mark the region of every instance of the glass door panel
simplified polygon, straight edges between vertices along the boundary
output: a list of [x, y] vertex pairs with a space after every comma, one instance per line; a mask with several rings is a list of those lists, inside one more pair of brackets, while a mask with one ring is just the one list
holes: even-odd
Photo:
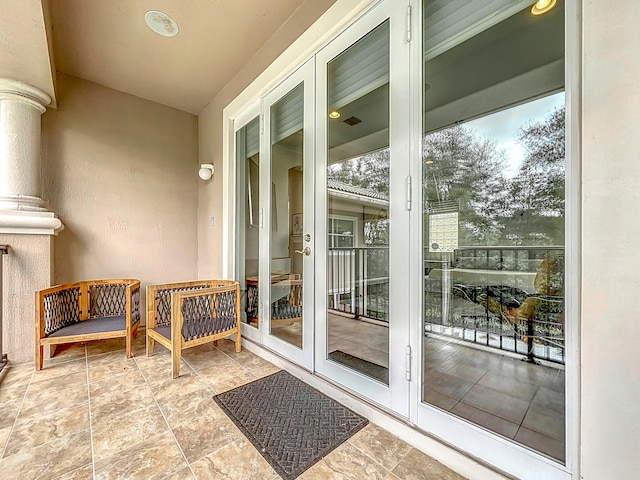
[[328, 339], [328, 358], [386, 385], [389, 381], [389, 178], [389, 22], [387, 21], [359, 40], [327, 64], [328, 108], [328, 146], [329, 156], [327, 168], [327, 220], [329, 239], [327, 255]]
[[264, 150], [268, 152], [268, 174], [263, 177], [263, 200], [268, 197], [264, 235], [268, 236], [267, 261], [260, 276], [261, 291], [263, 296], [263, 317], [266, 321], [265, 344], [300, 364], [310, 367], [312, 363], [313, 259], [311, 227], [314, 221], [313, 204], [313, 169], [307, 165], [313, 162], [313, 146], [311, 122], [312, 118], [313, 73], [312, 64], [308, 63], [300, 69], [265, 97], [263, 112], [267, 120], [264, 138]]
[[423, 304], [420, 425], [518, 477], [524, 471], [541, 471], [539, 478], [564, 478], [565, 445], [564, 230], [565, 214], [564, 1], [542, 15], [533, 15], [530, 2], [495, 1], [488, 12], [484, 1], [467, 1], [468, 16], [462, 23], [444, 1], [423, 1], [423, 51], [422, 208]]
[[316, 369], [339, 383], [402, 415], [408, 416], [407, 348], [408, 344], [408, 277], [402, 270], [408, 266], [409, 236], [401, 232], [408, 230], [409, 218], [406, 203], [406, 180], [409, 170], [407, 156], [409, 141], [406, 116], [399, 113], [408, 109], [408, 53], [405, 42], [406, 30], [406, 9], [400, 2], [382, 2], [316, 56], [318, 91], [318, 173], [318, 215], [322, 214], [323, 231], [318, 236], [317, 277], [324, 280], [317, 297]]
[[[253, 330], [257, 329], [259, 321], [258, 281], [259, 265], [259, 239], [260, 191], [259, 187], [260, 175], [260, 155], [259, 151], [260, 135], [259, 115], [247, 124], [236, 131], [236, 190], [237, 194], [236, 209], [237, 246], [236, 255], [236, 275], [241, 287], [241, 319], [242, 323]], [[247, 336], [251, 332], [242, 332]]]

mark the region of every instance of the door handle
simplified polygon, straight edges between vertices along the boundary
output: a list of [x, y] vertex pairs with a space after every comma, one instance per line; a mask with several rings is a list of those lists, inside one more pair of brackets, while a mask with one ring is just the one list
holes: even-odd
[[311, 250], [309, 246], [308, 246], [301, 250], [295, 250], [295, 253], [303, 255], [308, 256], [311, 254]]

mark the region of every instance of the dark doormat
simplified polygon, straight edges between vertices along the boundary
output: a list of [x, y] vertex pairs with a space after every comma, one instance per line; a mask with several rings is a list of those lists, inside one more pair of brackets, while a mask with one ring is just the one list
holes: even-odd
[[376, 379], [388, 385], [389, 381], [389, 372], [388, 368], [381, 366], [360, 358], [351, 355], [339, 350], [328, 353], [329, 359], [344, 365]]
[[281, 371], [213, 397], [216, 402], [252, 443], [281, 477], [286, 480], [292, 480], [317, 462], [365, 426], [368, 421], [285, 371]]

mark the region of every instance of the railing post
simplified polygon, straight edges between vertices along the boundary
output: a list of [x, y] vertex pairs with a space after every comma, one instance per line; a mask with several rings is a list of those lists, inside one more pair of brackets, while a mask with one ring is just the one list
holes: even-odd
[[2, 283], [3, 275], [3, 263], [4, 255], [8, 253], [9, 246], [5, 245], [0, 245], [0, 372], [7, 363], [7, 355], [3, 353], [3, 312], [4, 298], [3, 281]]
[[534, 318], [527, 318], [527, 350], [526, 361], [529, 363], [538, 363], [535, 359], [534, 350]]

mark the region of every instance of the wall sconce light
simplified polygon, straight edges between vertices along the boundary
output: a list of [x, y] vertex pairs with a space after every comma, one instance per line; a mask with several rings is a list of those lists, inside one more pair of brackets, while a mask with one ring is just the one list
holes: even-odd
[[201, 164], [200, 167], [198, 174], [201, 179], [206, 181], [211, 179], [213, 175], [214, 171], [214, 165], [212, 164]]

